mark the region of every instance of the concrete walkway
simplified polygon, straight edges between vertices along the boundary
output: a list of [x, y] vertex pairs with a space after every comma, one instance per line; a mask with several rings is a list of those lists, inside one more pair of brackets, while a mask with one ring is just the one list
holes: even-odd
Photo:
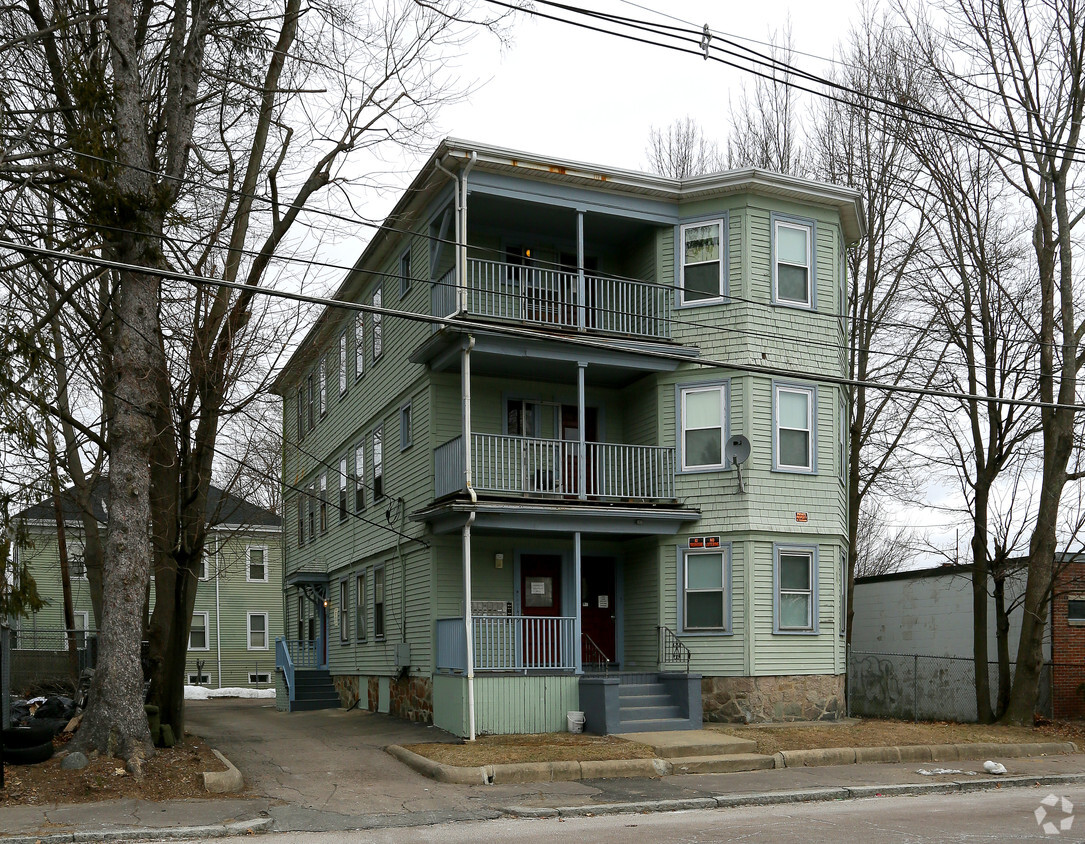
[[[386, 745], [455, 739], [438, 730], [360, 711], [331, 710], [288, 714], [277, 712], [268, 701], [222, 699], [188, 704], [188, 729], [221, 750], [244, 774], [248, 791], [231, 798], [150, 803], [132, 800], [50, 807], [13, 807], [0, 809], [0, 841], [99, 841], [112, 841], [165, 834], [201, 839], [247, 831], [314, 831], [416, 826], [464, 819], [480, 820], [505, 816], [567, 816], [623, 811], [645, 811], [833, 799], [909, 793], [1039, 785], [1054, 791], [1085, 781], [1085, 754], [1000, 759], [1010, 771], [998, 779], [983, 772], [982, 761], [932, 763], [852, 764], [833, 767], [795, 767], [734, 773], [480, 785], [441, 783], [422, 776], [383, 751]], [[920, 774], [942, 767], [962, 773]]]

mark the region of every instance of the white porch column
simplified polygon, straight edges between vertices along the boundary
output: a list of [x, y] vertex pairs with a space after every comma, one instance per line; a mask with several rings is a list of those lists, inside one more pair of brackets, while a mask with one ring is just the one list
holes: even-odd
[[582, 657], [582, 624], [581, 559], [581, 534], [578, 530], [574, 535], [574, 569], [573, 573], [575, 606], [574, 637], [575, 674], [583, 674]]
[[579, 429], [577, 471], [578, 496], [581, 501], [587, 499], [586, 447], [585, 375], [587, 362], [578, 362], [577, 377], [578, 405], [578, 425]]
[[[471, 576], [471, 528], [476, 514], [473, 509], [468, 515], [463, 531], [463, 544], [462, 553], [466, 674], [467, 680], [468, 740], [473, 742], [476, 737], [474, 690], [474, 656]], [[472, 335], [462, 352], [461, 363], [462, 419], [462, 435], [465, 487], [473, 504], [478, 501], [472, 484], [471, 424], [471, 364], [470, 357], [475, 341]]]
[[584, 213], [583, 209], [577, 209], [577, 329], [582, 332], [586, 331], [586, 292], [584, 242]]

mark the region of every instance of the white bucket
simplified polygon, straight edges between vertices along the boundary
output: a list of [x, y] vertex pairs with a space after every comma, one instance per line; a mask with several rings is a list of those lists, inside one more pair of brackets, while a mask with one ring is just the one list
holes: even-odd
[[585, 720], [585, 714], [581, 711], [569, 711], [567, 714], [567, 719], [568, 731], [571, 733], [582, 733], [584, 728]]

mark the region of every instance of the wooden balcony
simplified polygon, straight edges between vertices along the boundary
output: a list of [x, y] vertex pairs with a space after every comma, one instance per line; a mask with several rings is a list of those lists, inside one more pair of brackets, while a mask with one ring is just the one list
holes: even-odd
[[673, 291], [668, 286], [627, 279], [621, 279], [585, 273], [582, 287], [578, 272], [475, 259], [468, 259], [464, 291], [457, 287], [454, 272], [450, 272], [434, 285], [432, 299], [434, 313], [441, 317], [463, 312], [470, 317], [503, 320], [574, 331], [633, 336], [653, 340], [664, 340], [670, 337], [670, 314]]
[[[581, 496], [579, 443], [575, 441], [474, 433], [472, 437], [472, 485], [477, 492], [497, 494], [564, 498]], [[585, 445], [586, 452], [583, 476], [583, 497], [593, 499], [656, 501], [674, 501], [675, 448], [667, 447], [590, 442]], [[440, 498], [464, 490], [462, 437], [457, 437], [436, 448], [434, 455], [435, 497]]]

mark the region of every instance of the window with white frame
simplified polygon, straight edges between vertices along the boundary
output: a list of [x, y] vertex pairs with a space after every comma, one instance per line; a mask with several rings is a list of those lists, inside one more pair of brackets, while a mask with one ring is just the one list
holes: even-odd
[[189, 650], [209, 650], [209, 644], [208, 631], [209, 625], [207, 612], [194, 612], [192, 618], [189, 640]]
[[305, 496], [302, 494], [297, 497], [297, 543], [299, 548], [304, 546], [305, 536]]
[[344, 643], [348, 642], [350, 638], [349, 607], [349, 581], [345, 579], [339, 581], [340, 641]]
[[843, 546], [839, 547], [840, 563], [839, 569], [840, 573], [840, 586], [839, 593], [840, 604], [839, 635], [846, 636], [847, 620], [847, 599], [848, 577], [848, 562], [847, 549]]
[[247, 550], [247, 581], [252, 582], [268, 582], [267, 550], [266, 546], [249, 546]]
[[365, 641], [367, 637], [366, 618], [366, 577], [364, 572], [356, 575], [355, 582], [355, 634], [358, 641]]
[[811, 225], [782, 220], [775, 220], [773, 241], [774, 257], [773, 277], [774, 281], [774, 301], [784, 304], [812, 307], [812, 256], [811, 247], [813, 229]]
[[385, 570], [383, 566], [374, 569], [373, 576], [373, 608], [374, 638], [383, 639], [385, 634], [384, 627], [384, 598]]
[[400, 417], [400, 446], [401, 450], [405, 450], [412, 445], [412, 408], [411, 404], [406, 404], [401, 408]]
[[322, 419], [325, 416], [327, 408], [327, 390], [326, 367], [326, 360], [323, 356], [319, 363], [319, 414]]
[[316, 536], [315, 526], [316, 524], [316, 484], [310, 484], [308, 488], [308, 510], [307, 514], [308, 526], [308, 540], [313, 541]]
[[270, 683], [270, 674], [263, 672], [250, 672], [248, 676], [249, 678], [248, 683], [254, 685]]
[[208, 581], [210, 570], [209, 560], [214, 552], [211, 548], [206, 546], [201, 556], [199, 567], [197, 575], [199, 581]]
[[365, 480], [366, 476], [365, 471], [364, 444], [359, 443], [355, 450], [355, 467], [354, 484], [355, 512], [360, 513], [364, 511], [366, 505], [365, 500]]
[[338, 374], [339, 394], [341, 398], [347, 392], [347, 334], [344, 330], [339, 337], [339, 367]]
[[264, 612], [248, 612], [247, 617], [247, 634], [248, 650], [268, 650], [268, 614]]
[[304, 439], [305, 427], [304, 423], [305, 417], [305, 409], [304, 388], [299, 388], [296, 399], [297, 407], [297, 440], [299, 443]]
[[723, 221], [712, 221], [681, 226], [681, 246], [682, 254], [680, 295], [682, 303], [700, 302], [721, 299], [724, 293], [723, 244], [722, 235], [725, 227]]
[[1074, 626], [1085, 625], [1085, 595], [1076, 594], [1068, 596], [1067, 602], [1067, 624]]
[[812, 472], [814, 468], [814, 414], [815, 392], [813, 388], [779, 385], [774, 385], [774, 423], [775, 469]]
[[300, 641], [304, 639], [305, 626], [306, 604], [304, 596], [299, 594], [297, 598], [297, 639]]
[[692, 470], [721, 468], [723, 464], [723, 444], [725, 433], [726, 405], [726, 391], [723, 385], [683, 388], [680, 393], [681, 399], [681, 434], [682, 470]]
[[383, 351], [382, 314], [379, 309], [382, 308], [382, 290], [378, 287], [374, 293], [372, 303], [374, 310], [372, 318], [373, 350], [373, 358], [374, 362], [381, 357]]
[[839, 430], [838, 438], [839, 456], [839, 476], [842, 483], [845, 482], [847, 474], [848, 456], [847, 436], [849, 424], [848, 410], [846, 401], [841, 401], [839, 405], [839, 422], [838, 426]]
[[327, 473], [325, 472], [319, 476], [319, 520], [321, 533], [326, 532], [328, 528], [327, 509]]
[[307, 382], [308, 402], [307, 407], [307, 430], [312, 430], [315, 426], [315, 415], [316, 389], [313, 374], [309, 373], [306, 380]]
[[382, 439], [382, 428], [378, 427], [372, 434], [373, 452], [373, 496], [375, 501], [383, 497], [383, 462]]
[[400, 282], [400, 296], [403, 297], [410, 291], [411, 285], [411, 253], [409, 248], [400, 258], [399, 278]]
[[209, 675], [205, 673], [194, 674], [188, 674], [188, 685], [202, 685], [210, 683]]
[[729, 595], [729, 551], [725, 547], [717, 550], [684, 550], [682, 555], [683, 563], [683, 604], [682, 627], [686, 631], [730, 632]]
[[358, 311], [355, 317], [355, 373], [356, 379], [361, 378], [364, 373], [364, 355], [365, 341], [364, 318], [364, 312]]
[[338, 502], [339, 522], [341, 523], [347, 520], [347, 501], [348, 489], [347, 466], [347, 458], [345, 455], [340, 459], [339, 466], [339, 489]]
[[76, 643], [76, 647], [81, 650], [86, 648], [87, 644], [87, 634], [89, 627], [89, 611], [73, 611], [74, 636]]
[[68, 555], [68, 569], [70, 579], [86, 580], [87, 576], [84, 547], [79, 543], [73, 543], [69, 546]]
[[812, 548], [777, 546], [775, 550], [775, 619], [777, 632], [816, 632], [816, 618], [815, 552]]

